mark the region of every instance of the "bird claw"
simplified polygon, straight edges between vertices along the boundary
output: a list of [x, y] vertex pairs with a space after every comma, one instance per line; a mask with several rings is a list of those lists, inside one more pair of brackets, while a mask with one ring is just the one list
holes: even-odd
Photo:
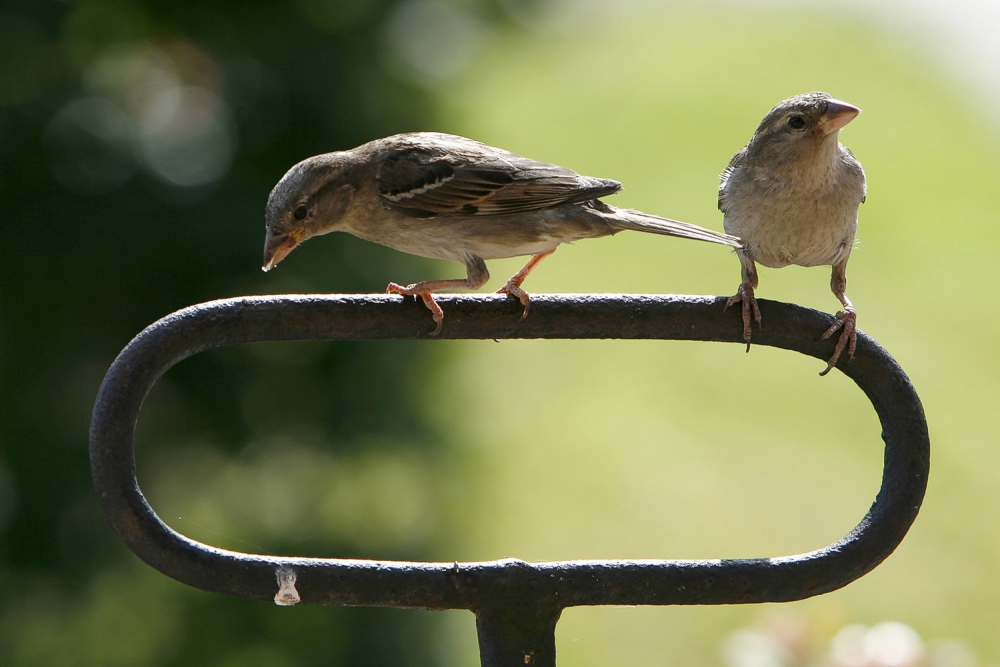
[[513, 283], [513, 279], [507, 282], [504, 286], [497, 290], [497, 294], [507, 294], [518, 298], [524, 308], [519, 321], [523, 321], [528, 315], [530, 304], [530, 295], [518, 285]]
[[[435, 312], [431, 314], [436, 324], [435, 328], [427, 335], [434, 337], [438, 336], [441, 332], [443, 327], [443, 321], [444, 317], [442, 312], [439, 314]], [[425, 301], [426, 304], [426, 298]]]
[[742, 301], [743, 337], [747, 345], [746, 349], [749, 353], [752, 330], [752, 322], [751, 318], [757, 322], [758, 327], [762, 329], [762, 318], [760, 310], [754, 295], [754, 288], [748, 283], [742, 283], [739, 288], [736, 294], [728, 300], [724, 310]]
[[418, 283], [415, 283], [405, 286], [392, 282], [387, 285], [386, 292], [388, 294], [397, 294], [407, 296], [416, 296], [418, 292], [414, 291]]
[[848, 353], [848, 360], [853, 359], [857, 343], [856, 318], [856, 311], [850, 306], [837, 313], [834, 322], [821, 337], [821, 341], [827, 339], [834, 335], [838, 330], [841, 332], [833, 354], [828, 362], [826, 369], [821, 372], [819, 376], [825, 376], [837, 363], [841, 354], [846, 349]]
[[389, 282], [385, 293], [398, 294], [405, 296], [411, 296], [422, 299], [425, 305], [432, 312], [432, 317], [436, 324], [435, 329], [428, 334], [430, 336], [436, 336], [441, 333], [443, 325], [444, 314], [443, 310], [433, 297], [433, 293], [421, 291], [418, 288], [419, 283], [415, 283], [407, 286], [403, 286], [393, 282]]

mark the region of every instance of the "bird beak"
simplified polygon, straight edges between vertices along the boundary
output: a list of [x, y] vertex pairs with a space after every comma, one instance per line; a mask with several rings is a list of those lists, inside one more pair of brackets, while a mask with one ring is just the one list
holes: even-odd
[[266, 232], [263, 263], [263, 271], [267, 272], [273, 268], [285, 258], [298, 244], [298, 239], [287, 233], [274, 233], [272, 229], [268, 228]]
[[833, 99], [827, 100], [827, 108], [824, 114], [819, 118], [818, 129], [823, 136], [827, 136], [840, 130], [858, 115], [861, 111], [859, 108], [845, 102]]

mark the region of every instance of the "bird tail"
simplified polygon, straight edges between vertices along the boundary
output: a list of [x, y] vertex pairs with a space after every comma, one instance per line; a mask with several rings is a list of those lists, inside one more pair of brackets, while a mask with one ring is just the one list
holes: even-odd
[[715, 243], [741, 249], [742, 244], [739, 238], [692, 224], [644, 213], [636, 210], [615, 208], [610, 220], [612, 224], [620, 229], [624, 229], [647, 232]]

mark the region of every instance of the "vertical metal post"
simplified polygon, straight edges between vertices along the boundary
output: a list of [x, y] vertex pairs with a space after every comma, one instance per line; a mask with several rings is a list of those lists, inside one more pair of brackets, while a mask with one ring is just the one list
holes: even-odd
[[521, 605], [514, 604], [496, 608], [490, 607], [478, 610], [476, 614], [481, 663], [482, 667], [511, 667], [515, 665], [523, 665], [533, 667], [556, 667], [555, 627], [561, 612], [560, 608], [550, 609], [537, 604]]

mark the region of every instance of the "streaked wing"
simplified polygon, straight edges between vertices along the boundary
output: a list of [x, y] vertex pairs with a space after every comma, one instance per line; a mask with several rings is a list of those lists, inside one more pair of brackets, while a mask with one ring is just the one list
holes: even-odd
[[725, 203], [726, 187], [729, 179], [733, 172], [741, 165], [747, 149], [745, 147], [734, 154], [726, 168], [720, 177], [720, 182], [718, 198], [718, 206], [719, 210], [725, 212], [726, 208]]
[[405, 215], [421, 218], [452, 215], [495, 215], [520, 213], [587, 201], [619, 191], [622, 186], [615, 181], [585, 177], [565, 168], [529, 159], [461, 137], [434, 133], [395, 136], [396, 144], [380, 156], [376, 172], [379, 193], [385, 206]]

